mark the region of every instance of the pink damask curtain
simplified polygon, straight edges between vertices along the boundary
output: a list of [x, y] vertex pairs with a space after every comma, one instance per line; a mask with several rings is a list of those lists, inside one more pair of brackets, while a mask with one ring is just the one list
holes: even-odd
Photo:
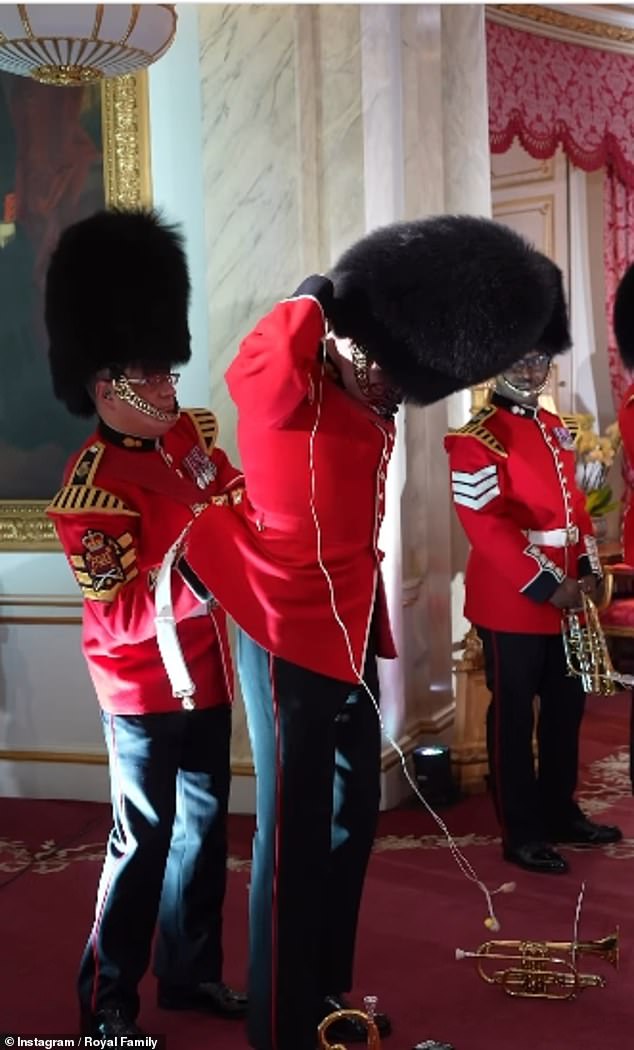
[[505, 152], [517, 137], [529, 154], [537, 158], [550, 158], [561, 144], [572, 163], [586, 171], [605, 169], [604, 190], [604, 256], [609, 343], [607, 350], [613, 396], [617, 409], [629, 378], [624, 372], [614, 342], [612, 327], [612, 308], [617, 285], [628, 264], [634, 260], [634, 57], [563, 42], [487, 22], [487, 49], [490, 145], [493, 153]]

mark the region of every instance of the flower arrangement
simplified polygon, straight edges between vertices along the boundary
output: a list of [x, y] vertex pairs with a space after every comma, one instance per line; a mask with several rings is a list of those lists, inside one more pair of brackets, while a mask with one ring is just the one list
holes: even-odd
[[614, 500], [611, 486], [607, 483], [607, 477], [621, 443], [618, 423], [614, 422], [606, 428], [604, 436], [599, 434], [594, 430], [594, 417], [590, 414], [578, 415], [580, 427], [575, 446], [577, 458], [576, 471], [576, 482], [586, 495], [586, 509], [592, 517], [603, 517], [618, 507], [618, 501]]

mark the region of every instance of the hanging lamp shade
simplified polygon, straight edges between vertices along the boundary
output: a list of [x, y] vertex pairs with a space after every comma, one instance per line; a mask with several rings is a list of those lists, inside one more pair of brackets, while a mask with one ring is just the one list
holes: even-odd
[[32, 77], [41, 83], [64, 86], [80, 85], [137, 71], [150, 65], [165, 53], [175, 37], [177, 18], [174, 4], [8, 4], [0, 3], [0, 70]]

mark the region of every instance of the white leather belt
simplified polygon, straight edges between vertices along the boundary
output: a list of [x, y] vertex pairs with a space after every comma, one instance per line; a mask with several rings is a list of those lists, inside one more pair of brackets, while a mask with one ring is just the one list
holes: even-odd
[[[195, 685], [189, 673], [180, 643], [174, 616], [171, 580], [174, 563], [182, 551], [184, 538], [190, 527], [190, 523], [170, 548], [164, 558], [157, 577], [155, 592], [155, 622], [157, 643], [164, 666], [171, 685], [174, 697], [179, 699], [184, 710], [193, 710], [195, 706]], [[204, 604], [195, 608], [194, 615], [204, 615], [206, 608]]]
[[527, 530], [526, 535], [530, 542], [539, 545], [554, 547], [565, 547], [575, 545], [579, 542], [579, 530], [577, 526], [571, 526], [568, 528], [562, 528], [543, 531], [531, 530]]
[[210, 606], [208, 602], [197, 605], [183, 618], [186, 619], [197, 618], [199, 617], [208, 616], [210, 611]]

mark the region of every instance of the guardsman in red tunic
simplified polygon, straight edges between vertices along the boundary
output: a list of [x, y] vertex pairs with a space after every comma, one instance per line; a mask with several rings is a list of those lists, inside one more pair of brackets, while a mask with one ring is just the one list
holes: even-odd
[[[454, 504], [471, 546], [465, 577], [465, 616], [476, 626], [483, 645], [487, 685], [492, 694], [486, 722], [491, 787], [502, 831], [504, 858], [529, 870], [550, 873], [567, 872], [568, 864], [551, 843], [564, 841], [599, 846], [621, 838], [619, 829], [588, 821], [574, 799], [578, 766], [578, 738], [585, 700], [580, 678], [568, 675], [562, 638], [562, 610], [579, 607], [582, 589], [593, 595], [602, 570], [583, 492], [575, 484], [574, 417], [565, 420], [540, 408], [537, 397], [547, 382], [551, 361], [548, 349], [538, 346], [498, 378], [489, 404], [461, 429], [446, 436]], [[537, 728], [538, 772], [533, 760], [534, 696], [540, 700]]]
[[[634, 381], [626, 390], [618, 415], [618, 421], [623, 451], [624, 507], [621, 528], [621, 538], [624, 562], [634, 567]], [[618, 349], [624, 366], [631, 378], [634, 374], [634, 265], [630, 265], [620, 283], [615, 297], [613, 322]], [[632, 697], [630, 727], [630, 777], [634, 793], [634, 691]]]
[[[239, 624], [238, 663], [257, 772], [257, 820], [251, 888], [249, 1039], [255, 1050], [314, 1050], [318, 1020], [343, 1004], [353, 984], [353, 960], [359, 904], [376, 825], [380, 791], [380, 729], [374, 705], [378, 697], [376, 657], [395, 654], [382, 586], [378, 533], [383, 516], [386, 472], [394, 440], [394, 416], [399, 398], [426, 405], [520, 358], [547, 326], [555, 346], [562, 339], [561, 275], [555, 266], [510, 231], [489, 221], [463, 217], [441, 217], [378, 230], [347, 251], [328, 277], [309, 277], [291, 298], [276, 304], [245, 339], [227, 374], [228, 389], [238, 408], [238, 436], [248, 495], [240, 506], [213, 507], [197, 518], [188, 533], [175, 576], [183, 573], [203, 598], [213, 595]], [[364, 1025], [342, 1020], [331, 1033], [340, 1042], [365, 1041]], [[376, 1019], [382, 1035], [389, 1033], [390, 1020], [382, 1013]]]
[[101, 213], [70, 227], [62, 236], [48, 270], [46, 301], [52, 375], [56, 393], [74, 414], [99, 417], [98, 427], [67, 465], [63, 486], [48, 509], [84, 599], [83, 649], [98, 698], [109, 758], [114, 823], [99, 888], [95, 918], [81, 964], [78, 984], [83, 1033], [102, 1038], [143, 1035], [135, 1023], [139, 1008], [138, 985], [148, 966], [155, 929], [154, 971], [158, 979], [158, 1002], [164, 1008], [201, 1010], [236, 1018], [245, 1016], [246, 1001], [222, 983], [222, 916], [227, 860], [226, 819], [229, 792], [232, 671], [223, 610], [200, 602], [182, 580], [172, 593], [181, 644], [193, 685], [182, 701], [174, 696], [158, 650], [153, 587], [164, 554], [189, 522], [211, 503], [240, 499], [241, 477], [216, 445], [217, 423], [208, 410], [178, 411], [173, 367], [190, 359], [187, 308], [190, 284], [180, 237], [151, 213]]
[[624, 561], [629, 565], [634, 565], [634, 382], [627, 389], [618, 413], [618, 423], [622, 442], [623, 456], [623, 474], [625, 486], [624, 499], [624, 506], [621, 529], [621, 536]]
[[[626, 390], [618, 415], [618, 420], [622, 443], [624, 460], [625, 504], [622, 523], [622, 540], [624, 561], [630, 565], [634, 565], [634, 381]], [[634, 265], [630, 265], [618, 287], [614, 305], [614, 329], [618, 347], [623, 364], [630, 374], [634, 374]]]

